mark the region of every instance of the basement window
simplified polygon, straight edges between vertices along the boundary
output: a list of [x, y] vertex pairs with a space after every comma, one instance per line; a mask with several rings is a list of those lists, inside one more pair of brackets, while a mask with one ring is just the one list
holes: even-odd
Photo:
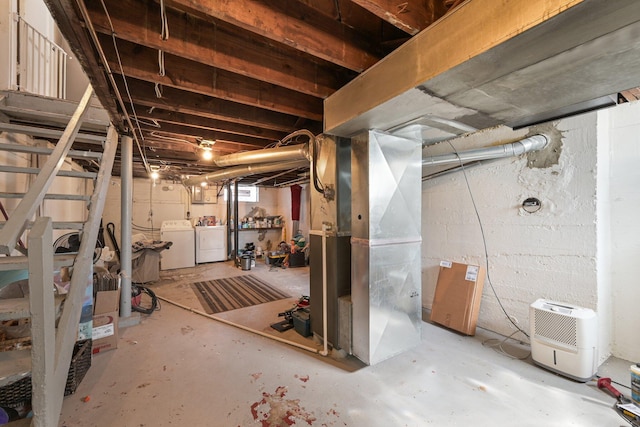
[[[259, 186], [238, 185], [238, 202], [247, 202], [254, 203], [259, 201]], [[225, 186], [224, 193], [224, 201], [228, 200], [227, 188]]]

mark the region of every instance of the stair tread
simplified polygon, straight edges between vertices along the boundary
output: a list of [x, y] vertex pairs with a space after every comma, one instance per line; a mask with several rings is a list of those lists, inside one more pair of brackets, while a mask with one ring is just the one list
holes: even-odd
[[31, 349], [21, 349], [12, 351], [0, 352], [0, 387], [11, 383], [23, 377], [31, 372]]
[[[84, 226], [84, 222], [78, 221], [52, 221], [52, 228], [55, 230], [81, 230]], [[33, 221], [29, 221], [27, 224], [27, 228], [30, 229], [33, 225]], [[7, 221], [0, 221], [0, 228], [4, 227]]]
[[[0, 298], [0, 321], [26, 318], [30, 318], [30, 309], [28, 296], [18, 298]], [[56, 296], [55, 300], [56, 312], [64, 298], [64, 296]]]
[[[77, 200], [86, 201], [90, 200], [91, 195], [67, 194], [59, 194], [47, 193], [43, 198], [50, 200]], [[14, 199], [19, 198], [23, 198], [25, 195], [25, 193], [9, 192], [0, 192], [0, 197], [5, 198], [12, 198]]]
[[[28, 256], [0, 256], [0, 271], [18, 270], [28, 269]], [[71, 266], [75, 260], [76, 254], [74, 253], [64, 253], [62, 254], [54, 254], [54, 267], [59, 268], [63, 266]]]

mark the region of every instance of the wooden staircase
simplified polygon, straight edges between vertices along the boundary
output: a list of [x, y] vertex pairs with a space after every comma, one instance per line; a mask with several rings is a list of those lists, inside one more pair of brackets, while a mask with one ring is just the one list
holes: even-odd
[[[58, 426], [65, 388], [88, 281], [93, 271], [93, 256], [119, 137], [114, 127], [104, 123], [102, 138], [93, 134], [81, 135], [80, 130], [91, 109], [90, 103], [93, 92], [89, 86], [63, 131], [34, 125], [48, 121], [53, 117], [59, 120], [62, 115], [57, 111], [31, 109], [27, 112], [33, 125], [11, 123], [3, 112], [3, 104], [0, 98], [0, 131], [24, 134], [39, 138], [58, 139], [53, 149], [10, 143], [0, 143], [0, 151], [49, 155], [42, 167], [21, 167], [13, 165], [0, 165], [0, 175], [24, 174], [33, 178], [27, 192], [0, 192], [0, 202], [17, 198], [21, 200], [8, 214], [8, 219], [0, 225], [0, 271], [28, 270], [29, 298], [0, 300], [0, 320], [31, 318], [31, 352], [21, 351], [28, 360], [15, 354], [0, 354], [0, 374], [14, 371], [23, 371], [27, 365], [31, 371], [33, 416], [31, 426]], [[55, 221], [39, 214], [44, 200], [63, 200], [70, 204], [85, 204], [86, 216], [85, 221]], [[93, 194], [89, 196], [74, 194], [57, 194], [49, 192], [56, 177], [84, 179], [93, 181]], [[79, 252], [71, 254], [53, 254], [53, 229], [60, 230], [76, 230], [82, 235]], [[60, 305], [53, 293], [54, 272], [64, 266], [71, 266], [72, 272], [69, 290], [65, 297], [61, 314], [56, 329], [56, 305]], [[62, 171], [65, 159], [88, 159], [99, 166], [98, 171]], [[80, 133], [82, 141], [91, 140], [98, 149], [89, 151], [70, 149]], [[19, 244], [25, 234], [28, 240], [26, 245]], [[20, 114], [18, 108], [9, 114]], [[94, 128], [96, 120], [91, 118]]]

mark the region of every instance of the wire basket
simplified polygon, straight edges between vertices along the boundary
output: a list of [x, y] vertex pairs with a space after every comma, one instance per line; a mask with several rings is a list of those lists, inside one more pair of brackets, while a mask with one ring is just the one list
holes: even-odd
[[[92, 349], [92, 340], [79, 341], [75, 344], [64, 393], [65, 396], [73, 394], [81, 382], [91, 365]], [[32, 394], [32, 382], [30, 373], [26, 373], [23, 377], [7, 385], [0, 387], [0, 406], [12, 408], [20, 406], [31, 400]]]

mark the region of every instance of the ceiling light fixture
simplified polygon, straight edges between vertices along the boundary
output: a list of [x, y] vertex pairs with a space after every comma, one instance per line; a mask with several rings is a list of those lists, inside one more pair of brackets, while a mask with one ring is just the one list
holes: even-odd
[[155, 181], [156, 180], [159, 178], [159, 167], [155, 166], [150, 166], [151, 170], [150, 174], [150, 178]]
[[202, 159], [205, 160], [211, 160], [213, 157], [212, 147], [215, 143], [217, 141], [213, 140], [209, 140], [203, 139], [200, 143], [200, 147], [202, 150]]

